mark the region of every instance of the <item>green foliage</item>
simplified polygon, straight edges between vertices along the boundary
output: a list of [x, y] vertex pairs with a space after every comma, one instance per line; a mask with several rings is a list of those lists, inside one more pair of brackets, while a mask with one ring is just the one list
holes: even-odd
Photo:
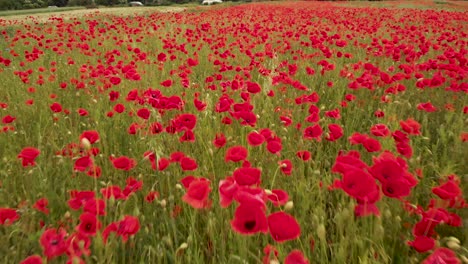
[[22, 1], [14, 0], [0, 0], [0, 10], [18, 10], [23, 8], [23, 4]]
[[127, 1], [125, 0], [95, 0], [95, 3], [98, 5], [112, 6], [119, 5], [123, 5], [127, 4]]
[[68, 2], [68, 6], [88, 6], [92, 4], [94, 2], [91, 0], [69, 0]]

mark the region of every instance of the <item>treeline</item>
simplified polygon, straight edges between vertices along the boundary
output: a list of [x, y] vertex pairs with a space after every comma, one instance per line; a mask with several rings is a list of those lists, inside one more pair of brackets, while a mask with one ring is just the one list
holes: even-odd
[[[114, 5], [126, 5], [132, 1], [124, 0], [65, 0], [0, 0], [0, 10], [18, 10], [23, 9], [44, 8], [50, 6], [64, 7], [67, 6], [90, 6], [94, 4], [97, 5], [113, 6]], [[140, 2], [145, 2], [144, 0]]]

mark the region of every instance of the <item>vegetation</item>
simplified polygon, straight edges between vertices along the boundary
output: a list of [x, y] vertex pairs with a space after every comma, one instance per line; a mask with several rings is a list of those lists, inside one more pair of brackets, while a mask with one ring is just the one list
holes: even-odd
[[124, 16], [92, 11], [82, 16], [52, 16], [45, 21], [0, 19], [0, 251], [3, 263], [195, 263], [286, 263], [310, 263], [433, 264], [466, 262], [468, 254], [467, 219], [468, 69], [466, 44], [468, 40], [468, 13], [467, 9], [436, 11], [434, 3], [423, 5], [427, 9], [381, 8], [345, 3], [315, 2], [281, 2], [195, 7], [179, 12], [132, 12]]

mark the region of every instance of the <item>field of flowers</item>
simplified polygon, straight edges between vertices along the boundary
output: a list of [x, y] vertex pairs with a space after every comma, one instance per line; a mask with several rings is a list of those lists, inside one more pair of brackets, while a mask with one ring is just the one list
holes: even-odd
[[52, 17], [43, 22], [32, 18], [21, 21], [0, 20], [0, 258], [3, 263], [421, 263], [468, 263], [467, 209], [468, 145], [468, 11], [370, 7], [320, 2], [288, 2], [193, 8], [180, 12], [122, 15], [95, 13], [78, 18]]

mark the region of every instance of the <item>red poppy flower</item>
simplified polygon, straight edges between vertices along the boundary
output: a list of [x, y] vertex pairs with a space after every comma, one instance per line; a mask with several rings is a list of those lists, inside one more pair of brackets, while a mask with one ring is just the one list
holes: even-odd
[[410, 118], [405, 121], [400, 121], [400, 125], [403, 131], [404, 131], [409, 134], [414, 135], [419, 135], [421, 134], [420, 127], [421, 129], [421, 125], [418, 122], [413, 119]]
[[286, 159], [286, 160], [279, 161], [278, 163], [280, 167], [280, 170], [286, 175], [290, 176], [293, 168], [292, 163], [290, 160]]
[[125, 110], [125, 106], [122, 104], [116, 104], [113, 109], [114, 109], [115, 112], [120, 113], [124, 112]]
[[123, 194], [120, 186], [107, 186], [109, 187], [103, 188], [100, 191], [104, 198], [107, 199], [111, 199], [112, 197], [115, 199], [124, 199], [125, 197]]
[[94, 130], [88, 130], [90, 131], [85, 131], [81, 134], [79, 138], [81, 142], [83, 139], [87, 139], [91, 145], [99, 141], [100, 138], [98, 132]]
[[314, 139], [320, 142], [322, 133], [323, 132], [321, 127], [319, 124], [315, 124], [317, 125], [307, 127], [304, 131], [303, 133], [303, 137], [306, 139]]
[[40, 243], [43, 249], [43, 254], [49, 259], [51, 259], [63, 255], [67, 250], [65, 237], [67, 233], [63, 228], [57, 229], [52, 228], [44, 231], [40, 238]]
[[0, 224], [3, 225], [10, 225], [16, 221], [19, 220], [20, 216], [19, 215], [15, 209], [7, 208], [0, 208]]
[[248, 152], [246, 148], [242, 146], [235, 146], [228, 149], [227, 149], [225, 157], [225, 162], [230, 162], [228, 161], [237, 162], [242, 161], [246, 159], [248, 155]]
[[47, 208], [48, 204], [48, 200], [46, 198], [42, 198], [38, 200], [37, 200], [33, 206], [33, 208], [34, 208], [39, 211], [42, 212], [47, 215], [49, 214], [49, 209]]
[[80, 108], [77, 110], [77, 113], [81, 116], [85, 116], [89, 115], [89, 113], [86, 109]]
[[330, 124], [328, 125], [329, 133], [325, 139], [329, 141], [335, 141], [342, 137], [343, 135], [343, 130], [341, 126], [337, 124]]
[[22, 149], [22, 151], [17, 155], [18, 159], [22, 159], [22, 163], [23, 167], [32, 166], [36, 165], [35, 160], [38, 156], [40, 153], [41, 152], [37, 149], [32, 147], [26, 147]]
[[120, 84], [121, 80], [122, 79], [116, 76], [113, 76], [109, 78], [110, 83], [114, 85], [116, 85]]
[[[83, 211], [86, 212], [96, 215], [106, 215], [106, 210], [105, 212], [106, 206], [105, 201], [101, 199], [97, 199], [93, 198], [86, 201], [83, 206]], [[120, 196], [122, 197], [116, 197], [116, 199], [123, 198], [125, 197]]]
[[74, 171], [77, 171], [82, 172], [87, 171], [93, 164], [93, 160], [88, 156], [84, 156], [86, 157], [82, 157], [76, 160], [74, 164]]
[[278, 153], [282, 150], [282, 146], [281, 139], [278, 137], [274, 137], [274, 138], [267, 140], [267, 144], [266, 147], [269, 152], [273, 154], [280, 154]]
[[250, 132], [247, 136], [247, 141], [250, 146], [258, 146], [263, 144], [265, 140], [264, 136], [261, 134], [257, 132], [253, 131], [254, 132]]
[[214, 140], [213, 139], [213, 143], [216, 148], [220, 148], [224, 146], [226, 143], [226, 138], [223, 133], [217, 133]]
[[126, 242], [130, 236], [134, 235], [138, 232], [140, 228], [140, 224], [138, 218], [136, 217], [126, 215], [123, 220], [122, 220], [118, 222], [114, 222], [108, 225], [103, 232], [102, 236], [103, 236], [104, 243], [106, 243], [109, 235], [111, 232], [115, 232], [118, 236], [121, 236], [123, 241]]
[[196, 160], [188, 157], [182, 157], [180, 161], [180, 165], [183, 171], [192, 171], [197, 169], [198, 167]]
[[394, 138], [395, 142], [399, 142], [398, 143], [402, 142], [406, 143], [410, 141], [408, 134], [405, 133], [399, 130], [397, 130], [392, 133], [393, 140]]
[[122, 193], [123, 193], [124, 196], [128, 196], [142, 189], [143, 183], [143, 181], [139, 181], [132, 177], [129, 177], [126, 181], [126, 185]]
[[50, 105], [50, 109], [55, 113], [57, 113], [62, 112], [63, 108], [62, 108], [61, 104], [60, 104], [56, 102], [54, 102], [54, 103]]
[[20, 262], [20, 264], [43, 264], [42, 258], [38, 255], [33, 255], [31, 256], [30, 256]]
[[248, 186], [255, 185], [260, 183], [261, 174], [261, 170], [257, 168], [245, 167], [241, 167], [243, 168], [237, 168], [233, 173], [233, 177], [237, 184], [243, 186]]
[[239, 186], [235, 181], [233, 177], [228, 177], [225, 179], [220, 181], [219, 184], [218, 190], [220, 198], [220, 203], [221, 207], [225, 208], [229, 206], [232, 202], [235, 194], [237, 191]]
[[363, 200], [363, 201], [368, 200], [369, 194], [373, 194], [377, 187], [376, 183], [372, 176], [363, 170], [355, 168], [349, 168], [343, 175], [340, 186], [347, 194], [356, 199]]
[[377, 124], [371, 127], [371, 134], [378, 137], [385, 137], [390, 135], [390, 131], [386, 125], [384, 124]]
[[306, 161], [310, 160], [311, 156], [311, 153], [309, 151], [305, 150], [301, 151], [298, 151], [296, 154], [296, 156], [304, 161]]
[[368, 137], [368, 138], [363, 141], [362, 144], [367, 151], [368, 152], [377, 152], [381, 150], [381, 145], [379, 141], [373, 138]]
[[74, 190], [70, 191], [70, 199], [68, 200], [68, 204], [71, 209], [76, 210], [80, 209], [88, 200], [93, 199], [94, 199], [95, 195], [94, 191], [79, 191]]
[[129, 158], [125, 156], [120, 156], [122, 157], [115, 158], [111, 157], [111, 160], [113, 165], [116, 169], [128, 171], [132, 169], [136, 166], [136, 161], [133, 159]]
[[9, 115], [8, 115], [4, 117], [3, 116], [2, 123], [5, 124], [9, 124], [16, 120], [16, 118]]
[[432, 103], [428, 102], [424, 103], [422, 103], [418, 104], [417, 109], [422, 111], [429, 112], [433, 112], [437, 111], [437, 109]]
[[384, 194], [388, 197], [395, 198], [399, 198], [407, 196], [411, 193], [411, 186], [408, 185], [408, 182], [403, 179], [392, 179], [394, 180], [389, 180], [383, 183], [382, 184], [382, 190]]
[[100, 221], [97, 219], [96, 215], [89, 213], [86, 212], [81, 214], [79, 218], [81, 223], [77, 226], [76, 230], [82, 234], [86, 235], [87, 236], [94, 236], [99, 229], [100, 229], [101, 225]]
[[367, 164], [363, 162], [360, 158], [360, 156], [359, 152], [355, 151], [349, 151], [348, 153], [344, 153], [340, 152], [340, 153], [336, 158], [335, 163], [332, 168], [332, 172], [344, 174], [347, 173], [348, 170], [353, 169], [358, 169], [363, 170], [368, 168]]
[[434, 248], [435, 244], [435, 240], [433, 238], [425, 236], [417, 236], [414, 240], [409, 242], [408, 244], [414, 248], [417, 252], [421, 253], [426, 252]]
[[290, 126], [292, 123], [292, 119], [290, 117], [286, 116], [280, 116], [280, 120], [282, 124], [286, 127]]
[[231, 222], [231, 225], [234, 231], [245, 235], [249, 235], [261, 232], [266, 234], [268, 231], [268, 224], [266, 216], [264, 211], [261, 207], [254, 204], [246, 203], [242, 203], [237, 207], [235, 211], [234, 218]]
[[237, 191], [235, 192], [233, 197], [235, 201], [241, 204], [249, 204], [258, 206], [264, 208], [266, 208], [266, 204], [267, 196], [264, 189], [263, 188], [255, 187], [243, 186], [239, 185]]
[[186, 113], [178, 116], [177, 116], [173, 122], [173, 124], [177, 129], [178, 131], [185, 130], [192, 130], [195, 128], [197, 121], [197, 119], [195, 115], [187, 113]]
[[91, 244], [91, 239], [86, 235], [79, 232], [77, 232], [72, 234], [67, 238], [66, 242], [67, 252], [66, 252], [69, 257], [76, 256], [74, 257], [79, 257], [83, 255], [89, 256], [91, 252], [89, 248], [90, 248]]
[[273, 246], [269, 244], [265, 246], [263, 250], [264, 256], [262, 259], [263, 263], [262, 261], [263, 264], [268, 264], [272, 262], [270, 261], [276, 261], [279, 253], [277, 249]]
[[179, 138], [179, 142], [195, 142], [195, 135], [193, 131], [191, 130], [185, 130], [182, 136]]
[[365, 134], [362, 134], [357, 132], [355, 132], [348, 138], [349, 142], [353, 145], [361, 144], [369, 137]]
[[275, 206], [279, 206], [283, 205], [287, 203], [289, 199], [288, 193], [286, 191], [279, 189], [272, 189], [270, 195], [269, 193], [267, 197]]
[[149, 109], [145, 108], [142, 108], [137, 111], [137, 116], [145, 120], [148, 120], [150, 116], [151, 113]]
[[300, 236], [301, 230], [299, 225], [294, 217], [284, 212], [280, 211], [272, 214], [268, 216], [268, 224], [271, 237], [277, 242], [282, 242], [295, 239]]
[[211, 202], [209, 199], [209, 195], [211, 191], [210, 182], [203, 178], [201, 179], [195, 179], [191, 181], [187, 189], [186, 194], [182, 198], [182, 200], [197, 209], [208, 208], [211, 206]]
[[199, 63], [197, 59], [190, 58], [187, 60], [187, 64], [192, 67], [198, 65]]
[[159, 192], [155, 191], [150, 191], [145, 197], [145, 201], [149, 203], [151, 203], [155, 200], [157, 200], [160, 196]]
[[246, 81], [247, 91], [250, 93], [255, 94], [260, 92], [261, 90], [261, 88], [259, 84], [257, 83], [248, 81], [247, 83]]
[[462, 193], [460, 188], [457, 181], [456, 183], [455, 180], [449, 179], [448, 181], [441, 185], [437, 187], [432, 188], [432, 192], [435, 194], [440, 198], [444, 200], [451, 200], [461, 195]]
[[304, 256], [300, 250], [292, 250], [287, 256], [284, 261], [284, 264], [309, 264], [309, 261]]
[[166, 80], [160, 83], [163, 87], [171, 87], [173, 83], [172, 80], [168, 79], [169, 80]]
[[459, 264], [461, 263], [454, 252], [449, 249], [445, 248], [437, 248], [433, 253], [424, 260], [421, 264]]

